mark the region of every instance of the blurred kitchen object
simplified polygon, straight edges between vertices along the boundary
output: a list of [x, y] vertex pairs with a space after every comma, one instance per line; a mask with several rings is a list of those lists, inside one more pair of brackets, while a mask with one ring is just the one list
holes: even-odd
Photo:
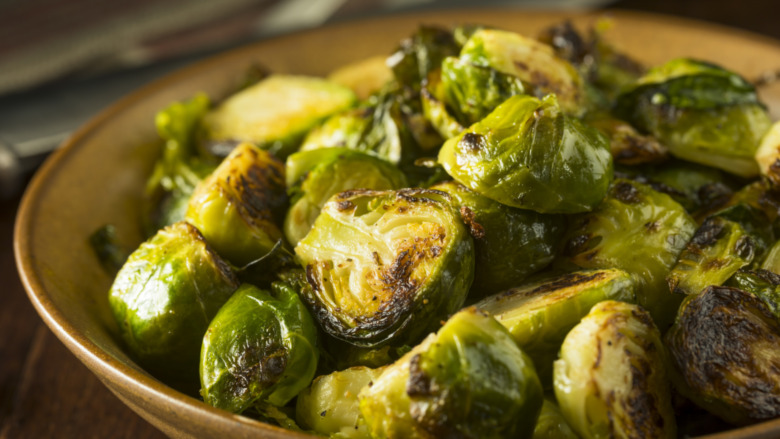
[[23, 186], [26, 178], [54, 148], [67, 138], [69, 133], [116, 99], [163, 74], [216, 52], [270, 36], [326, 23], [389, 13], [461, 7], [506, 7], [587, 9], [603, 6], [610, 0], [227, 0], [135, 0], [131, 2], [96, 0], [0, 0], [0, 197], [14, 196]]

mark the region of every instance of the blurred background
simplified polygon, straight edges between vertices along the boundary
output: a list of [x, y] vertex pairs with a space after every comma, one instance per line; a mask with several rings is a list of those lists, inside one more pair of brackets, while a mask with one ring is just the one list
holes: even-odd
[[481, 0], [135, 0], [131, 2], [96, 0], [0, 0], [0, 195], [5, 198], [13, 197], [23, 189], [26, 179], [46, 155], [87, 119], [126, 93], [170, 71], [217, 52], [275, 35], [334, 22], [388, 14], [471, 6], [577, 10], [605, 8], [637, 9], [702, 19], [780, 37], [780, 31], [774, 22], [773, 0], [743, 0], [738, 4], [725, 0], [696, 1], [692, 0]]
[[146, 0], [120, 1], [92, 0], [0, 0], [0, 281], [0, 433], [0, 439], [26, 437], [162, 437], [161, 433], [139, 418], [110, 393], [53, 336], [31, 308], [16, 272], [12, 246], [14, 217], [24, 186], [41, 161], [79, 126], [121, 96], [169, 72], [220, 51], [273, 36], [320, 25], [388, 14], [462, 7], [493, 7], [576, 10], [612, 8], [660, 13], [714, 22], [780, 39], [775, 0], [533, 0]]

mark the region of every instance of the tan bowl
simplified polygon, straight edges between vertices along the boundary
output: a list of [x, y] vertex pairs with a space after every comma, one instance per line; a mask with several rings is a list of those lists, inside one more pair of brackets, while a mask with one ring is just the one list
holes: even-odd
[[[139, 215], [143, 186], [158, 153], [152, 115], [172, 101], [186, 98], [201, 90], [216, 98], [224, 95], [252, 62], [259, 62], [278, 72], [323, 75], [345, 63], [374, 55], [387, 54], [420, 24], [485, 23], [531, 35], [568, 17], [583, 28], [597, 16], [506, 10], [457, 11], [386, 17], [343, 24], [292, 34], [231, 51], [172, 74], [127, 96], [82, 126], [41, 168], [27, 190], [16, 223], [15, 248], [20, 274], [33, 305], [58, 338], [118, 397], [149, 422], [172, 437], [256, 437], [283, 438], [308, 437], [216, 409], [172, 389], [143, 371], [125, 354], [114, 336], [116, 329], [106, 300], [111, 279], [101, 268], [87, 243], [87, 237], [97, 228], [108, 223], [116, 225], [125, 244], [136, 246], [140, 242]], [[716, 62], [752, 78], [766, 71], [780, 69], [780, 43], [760, 36], [688, 20], [635, 13], [613, 12], [615, 26], [609, 36], [618, 46], [650, 65], [680, 56], [691, 56]], [[767, 438], [780, 436], [780, 419], [718, 435], [715, 437]], [[776, 84], [763, 95], [776, 119], [780, 114], [780, 88]]]

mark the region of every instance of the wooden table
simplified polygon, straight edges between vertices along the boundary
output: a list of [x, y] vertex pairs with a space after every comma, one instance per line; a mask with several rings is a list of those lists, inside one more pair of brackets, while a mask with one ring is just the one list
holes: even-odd
[[[19, 199], [0, 202], [0, 439], [21, 438], [152, 438], [165, 436], [125, 406], [104, 387], [54, 336], [39, 318], [28, 300], [17, 274], [12, 246], [14, 220]], [[615, 7], [665, 13], [708, 20], [765, 34], [780, 39], [780, 27], [776, 25], [775, 0], [743, 0], [736, 5], [730, 0], [627, 0], [616, 2]]]

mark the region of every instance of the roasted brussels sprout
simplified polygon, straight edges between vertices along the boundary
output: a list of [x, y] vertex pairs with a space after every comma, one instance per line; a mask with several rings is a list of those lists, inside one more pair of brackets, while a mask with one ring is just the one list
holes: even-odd
[[199, 94], [187, 101], [175, 102], [157, 113], [155, 120], [157, 131], [164, 143], [161, 156], [156, 163], [153, 172], [146, 184], [146, 203], [144, 217], [144, 229], [150, 236], [163, 227], [173, 224], [184, 219], [188, 201], [194, 189], [214, 168], [213, 164], [198, 157], [195, 146], [195, 133], [201, 119], [208, 111], [210, 100], [205, 94]]
[[404, 86], [418, 91], [422, 82], [427, 79], [431, 72], [440, 68], [442, 61], [445, 57], [457, 55], [460, 48], [453, 35], [449, 30], [432, 26], [420, 26], [412, 36], [402, 41], [399, 48], [386, 60], [387, 64], [391, 69], [397, 82]]
[[250, 142], [266, 150], [283, 159], [297, 148], [304, 135], [322, 119], [351, 107], [356, 101], [354, 93], [348, 88], [320, 78], [300, 76], [272, 75], [254, 85], [231, 96], [203, 117], [201, 130], [205, 142], [224, 144], [225, 148], [209, 148], [215, 155], [224, 157], [231, 151], [232, 147], [241, 142]]
[[238, 280], [230, 267], [208, 245], [196, 228], [184, 222], [179, 222], [161, 230], [132, 253], [117, 275], [109, 293], [109, 302], [126, 345], [143, 367], [155, 374], [188, 387], [190, 381], [197, 382], [197, 362], [202, 338], [210, 321], [238, 286]]
[[737, 186], [727, 174], [717, 169], [679, 160], [669, 160], [661, 166], [626, 166], [620, 167], [615, 171], [616, 177], [628, 178], [648, 185], [660, 192], [667, 194], [684, 207], [690, 213], [698, 215], [700, 209], [705, 209], [709, 206], [720, 206], [729, 200]]
[[660, 163], [666, 160], [668, 156], [668, 148], [652, 136], [642, 135], [628, 123], [614, 118], [602, 112], [596, 112], [589, 115], [585, 120], [589, 125], [598, 129], [609, 138], [611, 153], [616, 164], [628, 165], [653, 164]]
[[735, 288], [712, 286], [687, 300], [680, 309], [676, 322], [666, 335], [666, 341], [675, 371], [672, 376], [678, 390], [701, 407], [734, 424], [745, 424], [780, 416], [780, 327], [777, 320], [760, 298]]
[[762, 300], [770, 312], [780, 321], [780, 275], [766, 269], [748, 270], [743, 269], [734, 274], [734, 275], [725, 285], [737, 288], [745, 292], [752, 294]]
[[686, 294], [697, 294], [705, 288], [712, 285], [721, 285], [741, 268], [750, 264], [757, 255], [757, 241], [738, 223], [718, 216], [714, 216], [709, 218], [699, 227], [690, 241], [680, 255], [678, 260], [667, 277], [669, 288], [673, 293]]
[[674, 295], [669, 291], [665, 278], [676, 262], [680, 254], [696, 230], [696, 224], [680, 205], [667, 195], [656, 191], [644, 184], [618, 178], [612, 185], [606, 198], [595, 211], [581, 216], [573, 222], [573, 226], [567, 235], [564, 252], [570, 262], [582, 268], [620, 268], [632, 274], [637, 280], [637, 302], [649, 311], [660, 328], [666, 328], [673, 320], [682, 296]]
[[186, 217], [187, 221], [196, 226], [218, 253], [237, 266], [244, 266], [262, 257], [271, 251], [283, 235], [276, 224], [286, 204], [284, 165], [266, 151], [261, 150], [249, 143], [243, 143], [236, 147], [212, 174], [198, 185], [189, 202]]
[[351, 439], [370, 438], [360, 411], [358, 395], [364, 387], [373, 385], [374, 381], [378, 379], [384, 368], [373, 369], [366, 367], [354, 367], [316, 378], [310, 387], [299, 394], [296, 405], [296, 418], [299, 424], [304, 428], [312, 430], [316, 433], [339, 439]]
[[532, 87], [526, 92], [540, 98], [551, 93], [557, 96], [562, 110], [568, 114], [578, 116], [583, 114], [586, 104], [583, 80], [576, 69], [565, 60], [557, 56], [551, 47], [536, 40], [522, 36], [516, 33], [492, 29], [481, 29], [474, 32], [464, 45], [460, 53], [461, 60], [477, 66], [489, 67], [502, 73], [516, 77]]
[[405, 176], [400, 170], [388, 162], [364, 153], [344, 148], [327, 148], [296, 153], [288, 157], [286, 166], [287, 188], [294, 201], [285, 219], [284, 230], [287, 241], [294, 246], [308, 233], [326, 201], [333, 195], [351, 189], [372, 189], [376, 190], [399, 189], [406, 186]]
[[380, 376], [362, 390], [359, 396], [360, 408], [370, 434], [375, 438], [419, 438], [442, 437], [481, 438], [530, 438], [542, 405], [542, 389], [531, 361], [517, 346], [505, 329], [492, 318], [471, 307], [454, 315], [436, 334], [429, 337], [398, 361], [384, 370]]
[[545, 397], [542, 407], [541, 412], [537, 421], [532, 438], [535, 439], [579, 439], [579, 437], [571, 428], [564, 417], [557, 404], [549, 399]]
[[755, 158], [759, 166], [761, 174], [767, 177], [773, 186], [780, 187], [780, 121], [773, 124], [763, 137], [755, 155]]
[[667, 375], [665, 352], [660, 333], [649, 314], [639, 306], [622, 302], [605, 301], [593, 307], [590, 312], [566, 337], [561, 348], [560, 357], [554, 364], [554, 381], [556, 398], [569, 425], [583, 438], [623, 437], [628, 438], [676, 438], [676, 425]]
[[518, 285], [529, 275], [546, 267], [553, 259], [566, 223], [562, 216], [541, 214], [531, 211], [509, 207], [481, 195], [456, 182], [451, 181], [432, 186], [431, 189], [442, 191], [449, 194], [469, 226], [474, 240], [476, 257], [475, 264], [475, 275], [471, 290], [471, 297], [482, 297]]
[[611, 20], [604, 18], [598, 20], [595, 24], [584, 36], [579, 33], [569, 21], [555, 25], [543, 31], [539, 38], [543, 42], [550, 45], [560, 57], [566, 60], [576, 67], [586, 81], [586, 88], [594, 87], [598, 92], [604, 94], [605, 100], [612, 101], [621, 89], [634, 83], [645, 70], [637, 61], [620, 52], [605, 39], [604, 35], [612, 25]]
[[461, 58], [449, 57], [444, 59], [441, 65], [441, 92], [443, 96], [443, 101], [447, 108], [451, 109], [456, 120], [465, 127], [480, 121], [508, 98], [515, 95], [526, 94], [526, 87], [518, 77], [503, 73], [490, 67], [475, 65]]
[[405, 189], [397, 191], [352, 190], [336, 195], [325, 204], [311, 231], [294, 249], [306, 271], [309, 287], [303, 289], [302, 296], [325, 332], [336, 338], [364, 347], [377, 347], [384, 344], [399, 345], [416, 343], [437, 326], [439, 321], [454, 312], [462, 306], [472, 281], [474, 270], [474, 246], [458, 212], [450, 205], [451, 198], [443, 192], [420, 189]]
[[551, 376], [551, 366], [567, 333], [598, 303], [608, 299], [635, 302], [634, 282], [629, 274], [621, 270], [613, 269], [602, 270], [577, 272], [563, 275], [521, 287], [511, 289], [478, 302], [475, 306], [493, 316], [496, 320], [507, 328], [517, 343], [533, 360], [543, 384], [548, 386]]
[[399, 164], [409, 152], [413, 139], [404, 123], [399, 101], [396, 94], [389, 90], [374, 96], [357, 108], [334, 115], [310, 132], [303, 141], [300, 150], [305, 151], [313, 150], [322, 148], [343, 147], [373, 154], [394, 164]]
[[464, 128], [449, 111], [444, 103], [437, 93], [430, 91], [437, 85], [429, 85], [421, 90], [420, 95], [423, 115], [440, 135], [444, 140], [457, 136]]
[[768, 252], [765, 258], [761, 264], [761, 268], [772, 272], [780, 275], [780, 240], [778, 240], [771, 248]]
[[453, 178], [481, 194], [506, 205], [548, 213], [573, 213], [592, 210], [604, 197], [612, 177], [612, 162], [607, 139], [599, 132], [562, 113], [553, 94], [540, 100], [530, 96], [520, 95], [511, 97], [484, 119], [445, 143], [439, 152], [439, 161]]
[[762, 137], [771, 125], [768, 113], [759, 101], [754, 86], [736, 74], [709, 63], [687, 59], [676, 59], [651, 70], [639, 80], [634, 87], [627, 90], [618, 97], [615, 110], [618, 116], [627, 120], [643, 131], [651, 134], [669, 147], [671, 153], [680, 158], [718, 168], [743, 177], [755, 176], [759, 170], [754, 157]]
[[254, 404], [267, 403], [277, 406], [283, 406], [310, 384], [315, 372], [318, 358], [317, 339], [317, 330], [311, 317], [295, 291], [287, 284], [279, 282], [272, 284], [272, 293], [244, 283], [220, 310], [211, 322], [202, 341], [200, 361], [201, 395], [207, 404], [236, 413], [242, 412]]

